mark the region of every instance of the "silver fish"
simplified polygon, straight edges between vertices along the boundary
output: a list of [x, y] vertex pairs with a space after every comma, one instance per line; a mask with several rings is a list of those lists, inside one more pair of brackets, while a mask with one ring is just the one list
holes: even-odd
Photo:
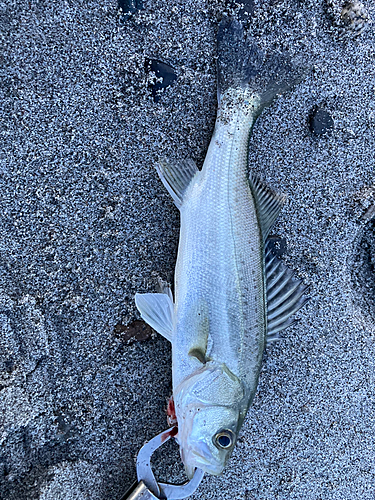
[[172, 343], [173, 369], [173, 395], [178, 427], [177, 439], [187, 474], [191, 478], [196, 467], [215, 475], [221, 473], [233, 449], [244, 418], [256, 392], [263, 354], [267, 341], [276, 339], [279, 332], [292, 323], [291, 317], [305, 302], [305, 287], [272, 253], [267, 237], [285, 199], [275, 194], [253, 173], [248, 174], [248, 142], [252, 127], [258, 115], [276, 96], [301, 80], [305, 70], [295, 68], [285, 56], [275, 55], [266, 61], [254, 43], [244, 39], [241, 23], [225, 19], [220, 24], [218, 36], [218, 113], [215, 128], [202, 170], [198, 170], [192, 159], [176, 164], [163, 161], [157, 167], [159, 176], [180, 210], [181, 226], [175, 277], [175, 299], [169, 288], [158, 294], [136, 294], [136, 304], [143, 319]]

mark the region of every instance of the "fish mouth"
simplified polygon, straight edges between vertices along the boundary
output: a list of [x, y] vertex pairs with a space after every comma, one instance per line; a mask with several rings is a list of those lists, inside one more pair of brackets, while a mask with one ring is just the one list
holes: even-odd
[[210, 463], [206, 460], [205, 460], [195, 455], [194, 454], [193, 463], [189, 462], [188, 464], [185, 464], [185, 472], [190, 481], [194, 475], [195, 469], [200, 469], [207, 473], [211, 475], [220, 475], [224, 468], [220, 465]]
[[212, 454], [209, 450], [208, 446], [204, 443], [200, 443], [199, 449], [190, 450], [186, 453], [182, 452], [182, 459], [185, 466], [185, 471], [189, 479], [193, 477], [195, 469], [197, 468], [201, 469], [205, 472], [212, 475], [219, 475], [222, 471], [224, 467], [221, 463], [217, 463]]

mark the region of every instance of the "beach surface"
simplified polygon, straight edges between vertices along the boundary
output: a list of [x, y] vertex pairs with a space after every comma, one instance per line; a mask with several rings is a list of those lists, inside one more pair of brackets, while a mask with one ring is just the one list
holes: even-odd
[[[179, 236], [179, 213], [158, 177], [154, 165], [161, 156], [176, 159], [193, 158], [201, 168], [212, 133], [216, 114], [216, 34], [221, 17], [234, 6], [222, 0], [144, 0], [143, 9], [126, 16], [115, 1], [67, 1], [58, 2], [11, 0], [0, 3], [0, 460], [0, 499], [7, 500], [119, 500], [135, 480], [135, 457], [145, 441], [167, 428], [166, 405], [171, 392], [171, 345], [142, 324], [134, 302], [134, 293], [156, 291], [159, 278], [172, 284]], [[373, 500], [375, 488], [375, 222], [375, 134], [375, 46], [374, 37], [375, 3], [368, 1], [345, 10], [339, 0], [253, 0], [239, 13], [251, 35], [265, 52], [288, 52], [294, 61], [312, 68], [305, 80], [293, 90], [281, 96], [258, 118], [250, 141], [249, 165], [276, 191], [288, 197], [272, 233], [286, 246], [282, 258], [309, 287], [310, 302], [296, 315], [298, 321], [282, 334], [282, 341], [267, 348], [257, 394], [244, 424], [236, 447], [222, 477], [206, 476], [192, 500]], [[176, 481], [185, 479], [176, 444], [168, 443], [155, 455], [154, 468], [160, 480]], [[156, 76], [149, 61], [159, 61], [171, 67], [171, 85], [155, 93]]]

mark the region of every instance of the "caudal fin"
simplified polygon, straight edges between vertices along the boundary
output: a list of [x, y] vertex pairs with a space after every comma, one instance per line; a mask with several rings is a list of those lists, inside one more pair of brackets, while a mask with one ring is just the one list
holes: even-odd
[[300, 82], [307, 73], [307, 68], [294, 66], [287, 54], [274, 53], [267, 59], [251, 38], [244, 38], [243, 26], [240, 22], [225, 17], [220, 24], [217, 38], [218, 48], [218, 60], [217, 64], [218, 76], [218, 101], [220, 105], [220, 96], [230, 88], [249, 88], [260, 98], [259, 112], [271, 103], [276, 96], [288, 90]]

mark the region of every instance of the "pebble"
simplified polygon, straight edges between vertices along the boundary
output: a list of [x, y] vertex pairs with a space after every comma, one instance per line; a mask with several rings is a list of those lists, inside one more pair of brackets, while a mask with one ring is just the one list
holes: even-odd
[[317, 136], [321, 136], [325, 134], [329, 131], [333, 129], [334, 125], [333, 119], [327, 111], [319, 107], [315, 107], [312, 111], [309, 118], [309, 127], [312, 134]]
[[150, 87], [152, 91], [153, 99], [155, 103], [159, 102], [161, 95], [160, 95], [162, 91], [173, 83], [177, 78], [175, 71], [172, 67], [167, 64], [154, 59], [146, 59], [145, 65], [146, 71], [155, 73], [155, 77], [150, 84]]

